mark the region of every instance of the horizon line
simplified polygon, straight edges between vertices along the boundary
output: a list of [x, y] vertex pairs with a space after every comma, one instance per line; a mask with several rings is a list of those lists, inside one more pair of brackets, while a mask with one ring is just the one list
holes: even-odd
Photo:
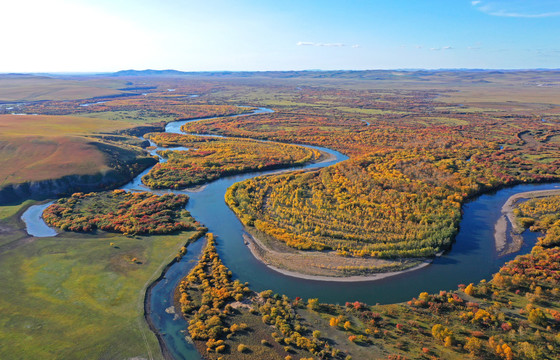
[[294, 72], [331, 72], [335, 71], [356, 72], [379, 71], [402, 71], [406, 72], [421, 71], [510, 71], [559, 71], [560, 68], [547, 68], [545, 67], [539, 68], [471, 68], [459, 67], [455, 68], [382, 68], [360, 69], [302, 69], [298, 70], [294, 69], [288, 70], [189, 70], [165, 69], [156, 69], [148, 68], [139, 70], [137, 69], [131, 69], [111, 71], [27, 71], [23, 72], [15, 71], [4, 72], [0, 71], [0, 75], [30, 75], [53, 74], [71, 74], [75, 75], [82, 74], [94, 74], [98, 75], [113, 74], [121, 72], [144, 72], [148, 71], [163, 72], [170, 71], [182, 73], [249, 73]]

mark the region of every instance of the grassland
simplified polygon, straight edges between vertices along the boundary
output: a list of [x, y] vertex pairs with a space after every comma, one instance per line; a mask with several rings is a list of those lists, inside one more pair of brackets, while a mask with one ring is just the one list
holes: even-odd
[[0, 75], [0, 102], [18, 102], [44, 100], [63, 100], [80, 99], [120, 94], [123, 92], [116, 89], [125, 87], [125, 81], [112, 79], [83, 81], [64, 79], [57, 79], [52, 77], [27, 75]]
[[25, 136], [44, 136], [48, 137], [66, 135], [85, 135], [93, 133], [105, 132], [109, 132], [133, 126], [127, 121], [113, 121], [92, 119], [86, 117], [68, 116], [30, 115], [2, 115], [0, 118], [0, 124], [2, 131], [2, 136], [8, 137]]
[[[137, 86], [121, 79], [107, 78], [54, 78], [18, 75], [0, 76], [0, 103], [2, 91], [12, 91], [11, 100], [20, 102], [15, 104], [0, 104], [0, 191], [5, 190], [0, 197], [3, 202], [26, 196], [42, 197], [30, 190], [32, 182], [43, 182], [42, 186], [51, 190], [39, 191], [52, 195], [65, 193], [64, 187], [74, 183], [73, 191], [100, 189], [126, 181], [154, 162], [140, 147], [142, 142], [130, 135], [140, 135], [149, 131], [160, 131], [165, 123], [179, 119], [243, 113], [248, 109], [229, 105], [212, 105], [196, 102], [190, 94], [163, 92], [156, 90], [160, 86], [167, 87], [171, 85], [155, 83], [147, 87], [153, 93], [148, 96], [115, 90], [122, 87], [141, 92], [146, 86]], [[193, 88], [183, 87], [185, 91], [194, 92]], [[111, 97], [123, 93], [124, 97]], [[91, 96], [102, 97], [87, 100]]]
[[27, 182], [58, 179], [67, 176], [105, 174], [112, 170], [121, 172], [127, 167], [132, 166], [146, 155], [140, 148], [92, 137], [94, 133], [111, 132], [121, 129], [131, 128], [133, 126], [125, 122], [102, 120], [74, 116], [18, 115], [0, 115], [0, 141], [0, 187]]
[[2, 239], [10, 241], [0, 248], [0, 271], [4, 274], [0, 279], [0, 310], [3, 315], [0, 321], [0, 359], [71, 359], [162, 358], [157, 341], [143, 319], [143, 301], [147, 285], [154, 280], [195, 232], [184, 232], [177, 235], [133, 237], [104, 233], [93, 235], [63, 233], [54, 238], [28, 238], [21, 229], [17, 215], [0, 221]]
[[13, 203], [9, 205], [0, 206], [0, 220], [4, 220], [13, 216], [17, 213], [24, 207], [26, 207], [30, 205], [33, 201], [31, 200], [28, 200], [24, 201], [18, 201]]

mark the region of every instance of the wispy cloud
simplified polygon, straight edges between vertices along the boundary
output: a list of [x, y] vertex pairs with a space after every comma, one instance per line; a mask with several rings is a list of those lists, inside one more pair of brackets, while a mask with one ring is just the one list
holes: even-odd
[[[325, 47], [342, 47], [346, 46], [345, 44], [341, 43], [325, 43], [307, 42], [301, 41], [296, 44], [298, 46], [306, 46]], [[351, 47], [359, 47], [359, 45], [354, 45]]]
[[433, 47], [428, 50], [432, 51], [440, 51], [451, 50], [455, 49], [451, 46], [445, 46], [441, 47]]
[[557, 58], [559, 56], [560, 52], [560, 50], [556, 49], [536, 49], [538, 50], [534, 50], [534, 51], [538, 56], [545, 57]]
[[560, 12], [538, 13], [540, 14], [528, 14], [518, 13], [503, 11], [497, 11], [495, 12], [489, 13], [489, 15], [505, 17], [509, 17], [530, 18], [538, 18], [555, 17], [560, 16]]
[[556, 0], [541, 0], [537, 1], [531, 0], [494, 0], [490, 1], [482, 0], [477, 0], [475, 1], [471, 1], [472, 6], [478, 10], [488, 15], [503, 17], [530, 18], [543, 18], [560, 16], [560, 2]]

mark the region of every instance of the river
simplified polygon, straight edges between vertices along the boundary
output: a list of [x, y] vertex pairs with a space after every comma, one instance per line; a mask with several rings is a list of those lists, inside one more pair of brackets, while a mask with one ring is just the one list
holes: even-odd
[[[153, 193], [185, 193], [191, 196], [186, 208], [199, 221], [218, 237], [217, 248], [224, 263], [233, 273], [235, 278], [249, 282], [252, 289], [258, 291], [269, 289], [292, 297], [319, 298], [321, 302], [340, 303], [357, 300], [371, 304], [403, 302], [410, 299], [423, 291], [432, 292], [454, 289], [461, 283], [467, 284], [489, 278], [507, 261], [514, 258], [516, 254], [499, 257], [496, 251], [494, 239], [494, 226], [501, 214], [500, 210], [508, 198], [517, 193], [529, 191], [555, 189], [560, 187], [557, 183], [520, 185], [479, 196], [463, 205], [463, 218], [452, 250], [435, 259], [431, 265], [418, 270], [375, 281], [349, 283], [307, 280], [283, 275], [269, 268], [253, 257], [243, 240], [243, 226], [224, 201], [224, 195], [227, 188], [235, 183], [252, 177], [278, 171], [264, 171], [231, 176], [213, 181], [199, 191], [178, 191], [160, 190]], [[187, 255], [169, 268], [161, 280], [151, 288], [148, 306], [151, 321], [161, 335], [168, 349], [175, 359], [201, 359], [194, 347], [185, 340], [186, 322], [171, 312], [173, 294], [179, 282], [195, 264], [202, 248], [203, 240], [189, 245]], [[345, 155], [327, 148], [313, 147], [335, 156], [331, 161], [284, 170], [317, 168], [328, 166], [347, 159]], [[152, 191], [142, 185], [140, 179], [149, 169], [121, 188], [132, 191]], [[527, 253], [533, 245], [537, 234], [525, 232], [523, 246], [519, 253]], [[171, 122], [166, 128], [166, 132], [181, 133], [180, 127], [188, 121], [203, 121], [204, 119]], [[259, 108], [250, 115], [271, 112], [271, 110]]]
[[26, 230], [29, 235], [36, 237], [53, 237], [58, 234], [56, 230], [50, 227], [43, 221], [42, 216], [43, 211], [54, 202], [52, 201], [44, 204], [34, 205], [30, 206], [21, 216], [22, 221], [26, 224]]

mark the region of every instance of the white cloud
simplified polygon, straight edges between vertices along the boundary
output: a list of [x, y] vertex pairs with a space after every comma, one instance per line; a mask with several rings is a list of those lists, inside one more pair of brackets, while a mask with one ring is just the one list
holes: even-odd
[[436, 47], [438, 48], [434, 47], [429, 49], [431, 51], [437, 51], [446, 50], [450, 50], [455, 49], [451, 46], [444, 46], [442, 47]]
[[[345, 44], [341, 43], [324, 43], [306, 42], [301, 41], [296, 44], [298, 46], [306, 46], [325, 47], [342, 47], [346, 46]], [[359, 45], [354, 45], [351, 47], [359, 47]]]
[[488, 15], [503, 17], [530, 18], [543, 18], [560, 16], [560, 2], [556, 0], [541, 0], [537, 1], [531, 0], [503, 0], [483, 1], [475, 0], [470, 3], [478, 10]]
[[358, 48], [362, 47], [358, 44], [355, 44], [350, 47], [354, 48]]

